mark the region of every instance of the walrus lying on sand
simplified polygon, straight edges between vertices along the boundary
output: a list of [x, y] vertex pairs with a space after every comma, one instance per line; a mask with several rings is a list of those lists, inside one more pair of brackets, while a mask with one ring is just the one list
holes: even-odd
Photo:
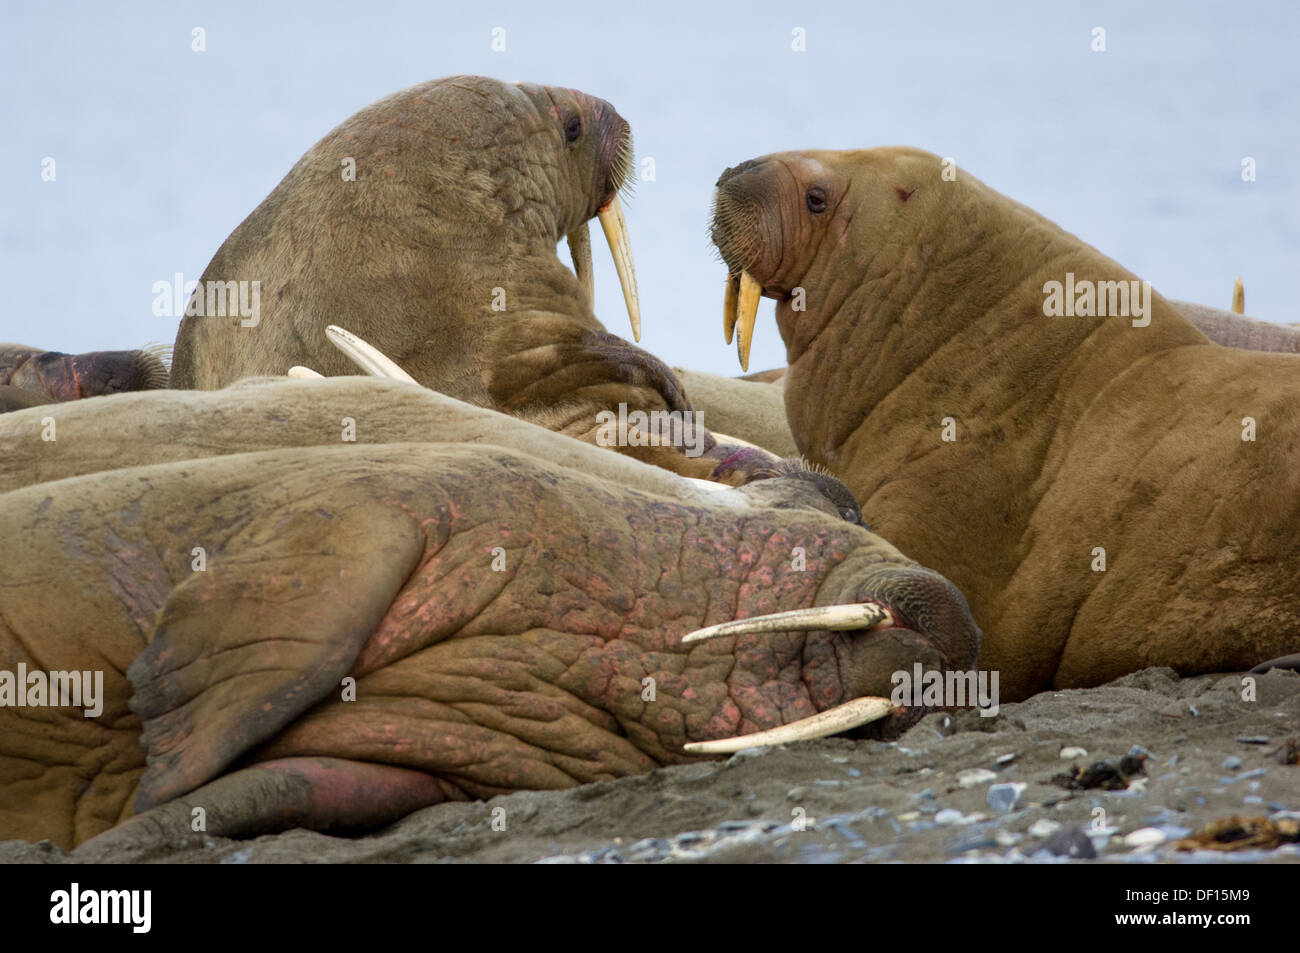
[[[775, 477], [738, 489], [704, 485], [408, 384], [352, 378], [294, 381], [281, 378], [214, 392], [151, 392], [20, 411], [0, 417], [0, 490], [0, 578], [5, 579], [0, 634], [0, 838], [47, 838], [67, 848], [161, 804], [104, 836], [128, 842], [139, 828], [173, 830], [177, 839], [247, 835], [299, 826], [347, 831], [379, 826], [420, 806], [523, 789], [562, 788], [755, 745], [842, 732], [893, 733], [914, 721], [924, 709], [898, 710], [888, 700], [896, 670], [973, 668], [980, 636], [957, 589], [862, 527], [860, 511], [839, 481], [789, 464]], [[82, 673], [103, 675], [92, 696], [52, 707], [11, 697], [22, 681], [66, 687]], [[340, 416], [351, 417], [359, 442], [340, 442]], [[47, 413], [57, 417], [57, 440], [39, 439]], [[195, 808], [204, 808], [205, 831], [192, 832]]]
[[1051, 687], [1091, 686], [1154, 664], [1187, 673], [1243, 670], [1300, 645], [1300, 368], [1296, 356], [1219, 348], [1126, 270], [1047, 220], [962, 172], [945, 182], [940, 158], [914, 149], [892, 148], [848, 152], [790, 152], [748, 161], [726, 171], [718, 181], [713, 236], [729, 269], [726, 327], [737, 326], [743, 363], [759, 293], [777, 299], [776, 318], [787, 349], [786, 408], [798, 447], [849, 484], [873, 528], [959, 585], [986, 634], [980, 667], [1000, 671], [1003, 691], [1012, 699]]
[[156, 350], [104, 351], [70, 354], [17, 344], [0, 343], [0, 413], [37, 405], [130, 391], [164, 388], [168, 386], [168, 372]]
[[[607, 332], [593, 313], [589, 219], [599, 218], [614, 256], [635, 337], [641, 332], [633, 261], [618, 195], [627, 184], [632, 155], [630, 127], [609, 103], [575, 90], [460, 75], [419, 85], [383, 99], [352, 116], [310, 149], [257, 209], [227, 239], [201, 277], [176, 337], [172, 384], [178, 388], [218, 388], [245, 376], [283, 373], [290, 365], [304, 365], [328, 376], [353, 373], [351, 365], [325, 342], [326, 325], [341, 324], [388, 356], [421, 384], [474, 404], [515, 414], [588, 442], [598, 442], [601, 411], [690, 412], [691, 405], [672, 371], [652, 355]], [[687, 475], [707, 478], [736, 448], [717, 448], [706, 430], [701, 453], [657, 461]], [[560, 263], [555, 245], [568, 236], [575, 271]], [[644, 454], [631, 444], [614, 447], [635, 456]]]

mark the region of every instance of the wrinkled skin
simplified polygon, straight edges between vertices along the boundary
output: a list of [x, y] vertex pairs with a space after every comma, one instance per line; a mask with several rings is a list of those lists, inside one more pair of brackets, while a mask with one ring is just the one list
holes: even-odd
[[[1300, 476], [1293, 457], [1300, 442], [1300, 365], [1293, 354], [1263, 354], [1217, 347], [1155, 293], [1150, 326], [1134, 327], [1129, 318], [1044, 317], [1047, 281], [1133, 279], [1123, 268], [1037, 214], [959, 170], [956, 182], [942, 181], [940, 158], [918, 150], [895, 148], [864, 151], [783, 153], [741, 164], [719, 179], [714, 236], [731, 271], [746, 268], [777, 303], [776, 316], [789, 361], [784, 391], [791, 428], [802, 451], [849, 484], [873, 528], [959, 585], [986, 634], [980, 667], [999, 670], [1004, 697], [1019, 698], [1043, 689], [1091, 686], [1147, 666], [1167, 665], [1184, 674], [1239, 670], [1296, 650], [1300, 623]], [[1243, 441], [1243, 417], [1257, 423], [1257, 440]], [[794, 288], [805, 289], [806, 312], [791, 307]], [[955, 440], [943, 440], [945, 418], [953, 418]], [[1105, 571], [1094, 571], [1099, 548], [1105, 549]]]
[[[325, 326], [338, 323], [376, 347], [423, 385], [466, 401], [517, 415], [593, 443], [599, 410], [689, 411], [692, 407], [671, 369], [647, 352], [605, 331], [582, 284], [556, 254], [556, 245], [616, 198], [631, 165], [631, 130], [609, 103], [574, 90], [461, 75], [422, 84], [383, 99], [349, 118], [308, 151], [259, 207], [231, 234], [206, 269], [199, 286], [228, 281], [260, 282], [260, 312], [254, 328], [237, 315], [183, 318], [175, 342], [172, 384], [178, 388], [216, 389], [246, 376], [283, 373], [302, 364], [328, 376], [357, 372], [326, 340]], [[705, 434], [704, 456], [617, 448], [687, 475], [742, 483], [748, 473], [715, 474], [715, 467], [735, 453]], [[342, 162], [355, 160], [355, 181], [344, 180]]]
[[[525, 789], [555, 789], [687, 761], [682, 744], [786, 723], [863, 694], [890, 694], [890, 674], [919, 661], [928, 666], [971, 668], [980, 638], [958, 591], [859, 525], [860, 513], [837, 480], [792, 468], [745, 488], [708, 492], [658, 470], [464, 404], [436, 443], [326, 444], [243, 454], [225, 444], [237, 419], [272, 443], [319, 407], [350, 400], [362, 432], [386, 405], [454, 401], [408, 386], [343, 379], [326, 382], [280, 382], [216, 393], [135, 395], [60, 406], [62, 452], [123, 440], [92, 428], [103, 404], [141, 408], [134, 442], [112, 469], [0, 493], [0, 576], [6, 580], [0, 621], [0, 654], [8, 670], [104, 670], [104, 713], [93, 719], [72, 708], [0, 708], [0, 838], [48, 839], [66, 847], [100, 834], [124, 842], [161, 827], [179, 840], [248, 835], [298, 826], [349, 832], [381, 825], [422, 805]], [[749, 635], [681, 646], [680, 636], [705, 624], [784, 609], [866, 601], [886, 602], [912, 629]], [[159, 437], [182, 418], [182, 429], [212, 436], [204, 455], [190, 458], [184, 432], [170, 450]], [[40, 409], [10, 414], [0, 425], [3, 437], [31, 432]], [[899, 711], [863, 732], [897, 732], [920, 712]], [[193, 807], [206, 810], [207, 832], [190, 832]], [[804, 572], [791, 567], [795, 546], [807, 553]], [[205, 550], [205, 571], [193, 571], [194, 547]], [[643, 700], [644, 678], [654, 678], [655, 701]], [[355, 700], [344, 700], [345, 678], [355, 678]], [[172, 453], [176, 462], [139, 466]], [[503, 445], [524, 434], [520, 450]]]
[[104, 351], [70, 354], [17, 344], [0, 343], [0, 413], [37, 405], [131, 391], [165, 388], [168, 384], [168, 372], [159, 357], [148, 351]]

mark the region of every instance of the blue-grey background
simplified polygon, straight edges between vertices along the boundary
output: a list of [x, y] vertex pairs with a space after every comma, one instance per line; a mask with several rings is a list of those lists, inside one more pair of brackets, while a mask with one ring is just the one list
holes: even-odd
[[[290, 7], [269, 2], [6, 3], [0, 16], [0, 70], [5, 90], [0, 141], [0, 338], [69, 352], [172, 341], [177, 319], [154, 317], [152, 284], [179, 271], [196, 280], [222, 241], [320, 136], [368, 102], [420, 81], [464, 71], [575, 87], [610, 100], [633, 125], [638, 157], [654, 157], [657, 179], [639, 183], [627, 211], [640, 282], [647, 347], [673, 364], [738, 374], [719, 327], [724, 270], [714, 257], [705, 232], [712, 185], [724, 166], [778, 149], [913, 145], [956, 158], [960, 168], [1047, 215], [1171, 295], [1227, 307], [1234, 275], [1245, 277], [1248, 312], [1274, 321], [1300, 321], [1300, 56], [1300, 3], [1274, 2], [899, 2], [812, 3], [322, 2]], [[612, 264], [597, 248], [597, 313], [614, 333], [629, 334]], [[783, 348], [764, 302], [750, 369], [784, 364]], [[1091, 29], [1105, 27], [1108, 51], [1091, 52]], [[1240, 179], [1244, 156], [1257, 159], [1258, 181]], [[191, 29], [205, 28], [207, 52], [191, 51]], [[45, 155], [57, 161], [57, 182], [39, 178]], [[492, 28], [505, 28], [506, 52], [491, 51]], [[790, 50], [795, 27], [806, 30], [807, 52]]]

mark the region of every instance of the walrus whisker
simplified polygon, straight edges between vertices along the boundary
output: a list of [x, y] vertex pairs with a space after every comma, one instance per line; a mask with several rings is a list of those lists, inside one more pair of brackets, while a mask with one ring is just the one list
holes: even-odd
[[624, 216], [619, 198], [616, 194], [605, 207], [597, 213], [608, 243], [621, 284], [635, 341], [639, 342], [641, 334], [639, 302], [633, 259]]
[[624, 198], [630, 200], [635, 192], [636, 177], [630, 174], [635, 166], [635, 155], [632, 136], [630, 129], [623, 139], [618, 150], [611, 163], [611, 178], [615, 181], [619, 182], [618, 191]]
[[300, 365], [296, 365], [288, 369], [287, 376], [293, 379], [323, 379], [325, 376], [310, 368]]
[[575, 275], [586, 291], [589, 301], [594, 304], [594, 275], [591, 242], [588, 222], [584, 222], [566, 236], [573, 263]]
[[419, 386], [416, 381], [391, 359], [369, 344], [337, 325], [329, 325], [326, 330], [327, 339], [369, 375], [406, 382]]
[[820, 629], [831, 630], [848, 630], [894, 624], [893, 614], [882, 606], [871, 603], [826, 606], [793, 610], [720, 623], [693, 631], [682, 638], [683, 645], [714, 638], [754, 633]]
[[880, 719], [891, 713], [895, 707], [889, 699], [872, 696], [863, 696], [808, 717], [779, 727], [751, 734], [701, 742], [686, 743], [683, 747], [686, 752], [697, 754], [726, 754], [752, 747], [763, 747], [830, 736]]

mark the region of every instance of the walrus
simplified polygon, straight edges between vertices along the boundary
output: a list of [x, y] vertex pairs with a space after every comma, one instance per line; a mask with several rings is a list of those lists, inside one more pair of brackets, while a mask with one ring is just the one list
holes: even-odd
[[1185, 301], [1168, 302], [1212, 341], [1223, 346], [1258, 351], [1300, 353], [1300, 327], [1293, 324], [1278, 324], [1241, 313]]
[[[139, 393], [57, 405], [58, 440], [39, 440], [44, 407], [0, 418], [0, 442], [27, 456], [0, 496], [0, 838], [50, 839], [65, 848], [102, 834], [128, 841], [142, 827], [188, 839], [252, 835], [299, 826], [347, 832], [371, 829], [428, 804], [610, 779], [762, 745], [852, 731], [859, 736], [911, 724], [925, 709], [900, 710], [889, 700], [895, 671], [970, 669], [981, 637], [958, 590], [863, 527], [860, 511], [840, 481], [796, 465], [742, 489], [703, 485], [414, 385], [335, 376], [318, 381], [261, 380], [218, 391]], [[51, 691], [98, 672], [89, 694], [53, 705]], [[373, 443], [340, 441], [340, 413]]]
[[72, 354], [13, 343], [0, 343], [0, 412], [36, 405], [132, 391], [166, 388], [169, 381], [168, 372], [157, 347], [132, 350], [100, 351]]
[[980, 666], [998, 671], [1010, 699], [1048, 688], [1091, 686], [1151, 665], [1169, 666], [1183, 674], [1240, 670], [1295, 652], [1300, 639], [1300, 363], [1295, 355], [1220, 348], [1128, 271], [1042, 216], [960, 171], [949, 181], [941, 158], [914, 148], [777, 153], [730, 168], [718, 179], [712, 233], [729, 271], [723, 330], [735, 329], [744, 366], [759, 294], [776, 299], [776, 321], [787, 351], [784, 404], [800, 450], [846, 482], [873, 528], [960, 587], [985, 633]]
[[[575, 90], [471, 76], [457, 76], [425, 83], [384, 98], [347, 119], [308, 151], [265, 200], [228, 237], [207, 267], [188, 304], [175, 341], [171, 384], [178, 389], [219, 388], [241, 377], [282, 373], [299, 364], [328, 376], [353, 373], [351, 365], [326, 342], [325, 326], [340, 324], [388, 356], [422, 385], [480, 406], [515, 414], [589, 442], [601, 441], [597, 416], [607, 410], [692, 414], [692, 405], [670, 368], [635, 345], [607, 332], [593, 312], [589, 219], [599, 218], [613, 254], [635, 338], [641, 334], [634, 266], [619, 196], [627, 186], [633, 150], [629, 125], [608, 102]], [[687, 475], [706, 477], [735, 449], [720, 448], [703, 422], [701, 454], [679, 453], [668, 462]], [[567, 236], [573, 256], [573, 272], [556, 255], [556, 243]], [[612, 448], [638, 456], [638, 448], [624, 443]]]

